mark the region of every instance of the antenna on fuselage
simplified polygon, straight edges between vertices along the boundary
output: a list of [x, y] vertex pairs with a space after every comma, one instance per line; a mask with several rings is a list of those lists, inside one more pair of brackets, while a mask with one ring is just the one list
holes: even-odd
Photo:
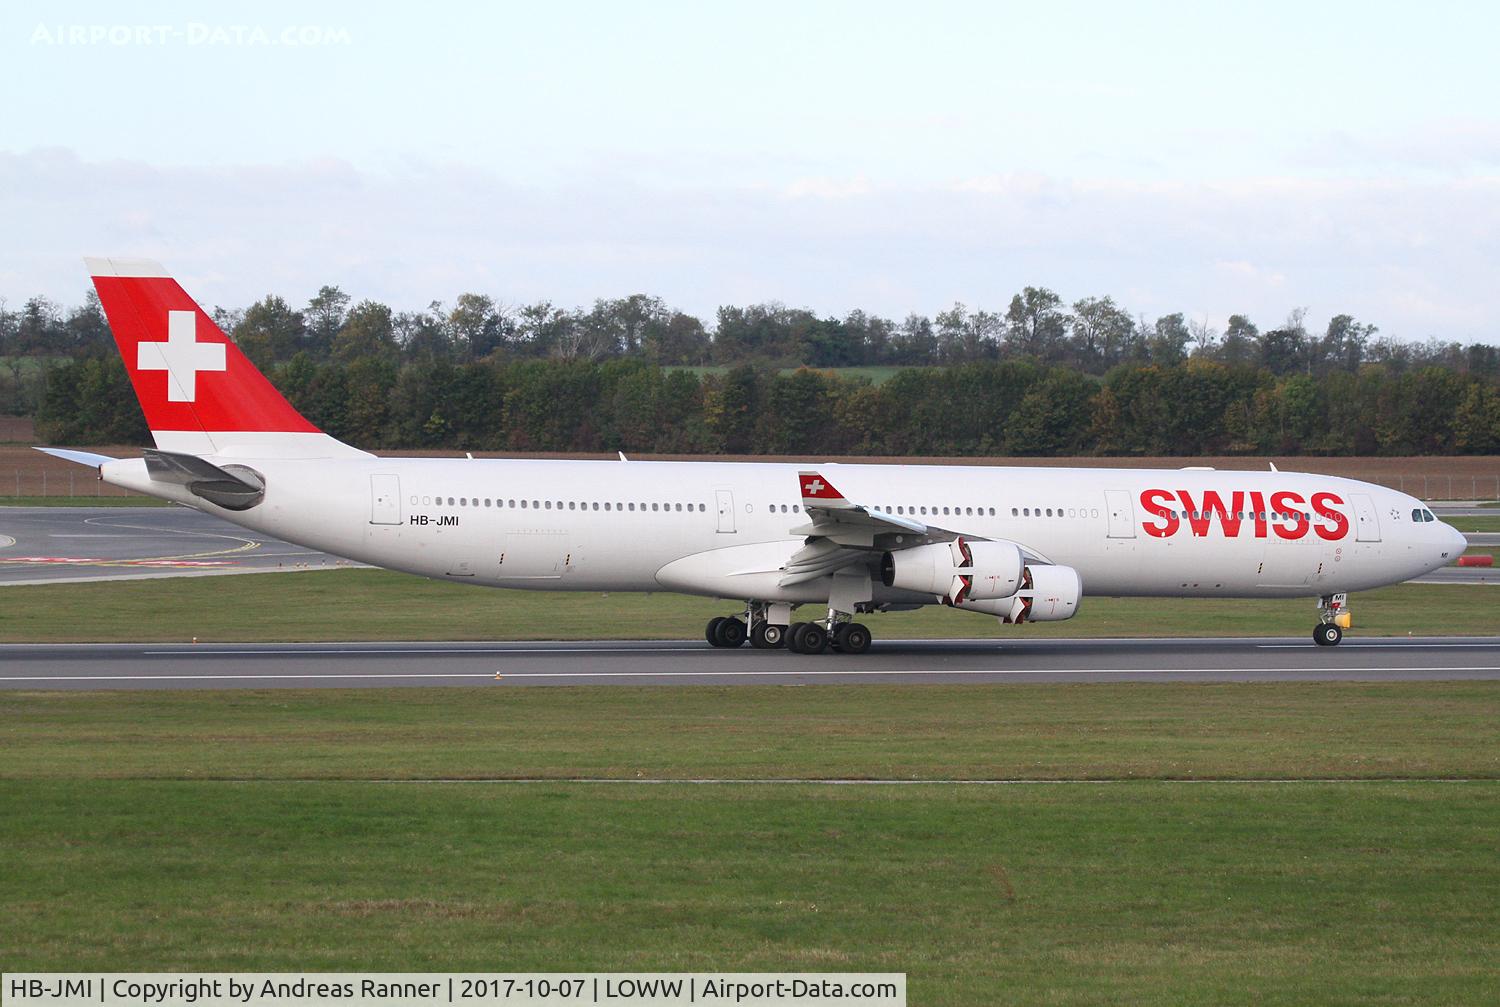
[[628, 460], [626, 456], [622, 450], [617, 452], [620, 462], [627, 462]]
[[1275, 472], [1279, 472], [1279, 470], [1273, 462], [1269, 462], [1270, 471]]

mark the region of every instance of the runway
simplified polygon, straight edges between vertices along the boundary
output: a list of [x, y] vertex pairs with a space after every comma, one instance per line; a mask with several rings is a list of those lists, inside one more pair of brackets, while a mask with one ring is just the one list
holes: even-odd
[[879, 641], [866, 656], [796, 655], [783, 651], [715, 650], [704, 644], [683, 641], [571, 643], [118, 644], [0, 645], [0, 689], [23, 690], [371, 688], [446, 686], [494, 688], [583, 685], [636, 686], [698, 686], [917, 683], [1211, 682], [1500, 680], [1500, 637], [1402, 639], [1349, 637], [1337, 648], [1320, 648], [1303, 638], [992, 641]]
[[[348, 560], [284, 542], [185, 507], [88, 508], [54, 507], [0, 507], [0, 585], [47, 584], [268, 572], [289, 572], [361, 566]], [[1415, 581], [1419, 583], [1492, 584], [1500, 582], [1495, 569], [1445, 567]], [[1500, 547], [1500, 533], [1469, 533], [1471, 548]]]

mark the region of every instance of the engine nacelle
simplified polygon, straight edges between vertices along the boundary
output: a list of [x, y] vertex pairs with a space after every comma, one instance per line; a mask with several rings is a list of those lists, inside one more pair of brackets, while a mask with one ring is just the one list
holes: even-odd
[[1012, 597], [1022, 585], [1025, 567], [1021, 549], [1012, 542], [970, 541], [961, 537], [951, 542], [939, 543], [885, 553], [882, 562], [882, 582], [889, 587], [942, 597], [951, 604], [960, 605], [967, 601], [1004, 599]]
[[1081, 579], [1075, 568], [1059, 565], [1035, 565], [1026, 567], [1022, 588], [1018, 591], [1007, 612], [1000, 614], [1005, 623], [1059, 621], [1070, 618], [1076, 614], [1082, 597]]

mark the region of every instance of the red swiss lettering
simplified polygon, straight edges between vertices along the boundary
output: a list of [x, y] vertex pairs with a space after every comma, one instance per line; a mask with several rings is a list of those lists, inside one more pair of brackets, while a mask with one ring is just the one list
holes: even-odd
[[1302, 495], [1291, 491], [1282, 491], [1271, 494], [1271, 506], [1273, 511], [1282, 514], [1285, 520], [1275, 525], [1276, 534], [1283, 539], [1299, 539], [1305, 536], [1310, 528], [1307, 516], [1299, 509], [1305, 505]]
[[1251, 515], [1254, 522], [1255, 538], [1266, 538], [1268, 533], [1268, 523], [1265, 500], [1263, 494], [1258, 491], [1253, 491], [1249, 494], [1252, 510]]
[[1143, 530], [1149, 535], [1155, 537], [1166, 537], [1176, 533], [1180, 525], [1179, 518], [1166, 506], [1165, 501], [1172, 501], [1173, 497], [1171, 491], [1156, 489], [1149, 489], [1141, 493], [1140, 500], [1143, 509], [1158, 518], [1162, 523], [1143, 522]]
[[1330, 541], [1342, 539], [1347, 536], [1349, 528], [1348, 518], [1341, 512], [1334, 509], [1332, 505], [1343, 505], [1344, 501], [1338, 495], [1328, 492], [1314, 493], [1311, 499], [1311, 505], [1318, 516], [1332, 523], [1332, 527], [1320, 523], [1315, 526], [1316, 535]]

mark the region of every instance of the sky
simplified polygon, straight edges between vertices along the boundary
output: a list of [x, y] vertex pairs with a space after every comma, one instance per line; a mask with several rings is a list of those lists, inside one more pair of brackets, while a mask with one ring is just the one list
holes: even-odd
[[566, 307], [643, 291], [709, 319], [718, 305], [772, 300], [834, 316], [858, 308], [897, 318], [961, 304], [1000, 312], [1023, 285], [1047, 285], [1068, 300], [1105, 294], [1147, 318], [1178, 311], [1215, 326], [1242, 312], [1267, 329], [1302, 307], [1313, 325], [1344, 312], [1400, 338], [1500, 342], [1500, 72], [1492, 55], [1500, 5], [1343, 3], [538, 3], [489, 5], [364, 3], [50, 3], [10, 0], [0, 10], [0, 294], [13, 308], [35, 293], [75, 305], [87, 287], [82, 255], [144, 256], [162, 260], [206, 306], [242, 307], [272, 291], [300, 304], [325, 283], [408, 310], [474, 290], [516, 305], [545, 299]]

